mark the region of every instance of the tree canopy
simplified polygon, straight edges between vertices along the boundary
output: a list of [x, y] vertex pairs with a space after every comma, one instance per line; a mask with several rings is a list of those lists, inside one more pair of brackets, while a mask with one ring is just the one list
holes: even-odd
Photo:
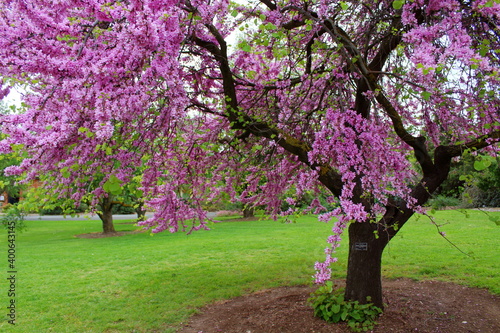
[[22, 145], [31, 155], [18, 167], [11, 167], [10, 173], [24, 173], [28, 180], [41, 173], [59, 174], [58, 182], [83, 188], [73, 198], [83, 197], [85, 184], [97, 173], [108, 175], [94, 191], [97, 197], [106, 194], [104, 186], [115, 178], [126, 184], [138, 167], [145, 166], [142, 189], [156, 215], [143, 223], [157, 231], [207, 227], [201, 202], [214, 200], [223, 192], [242, 197], [246, 204], [265, 205], [271, 214], [279, 214], [284, 193], [295, 193], [286, 200], [291, 204], [306, 192], [327, 188], [339, 208], [326, 212], [316, 199], [310, 209], [317, 213], [323, 210], [322, 221], [337, 217], [325, 263], [317, 263], [317, 282], [329, 279], [328, 265], [335, 260], [333, 253], [342, 232], [352, 220], [350, 235], [378, 236], [381, 250], [397, 231], [447, 177], [451, 160], [466, 151], [497, 149], [500, 138], [499, 61], [499, 1], [426, 0], [386, 1], [267, 0], [231, 1], [168, 0], [80, 1], [4, 0], [0, 6], [0, 74], [5, 88], [18, 83], [30, 88], [23, 101], [30, 107], [25, 113], [2, 117], [2, 131], [9, 135], [0, 145], [0, 152], [10, 152], [12, 145]]

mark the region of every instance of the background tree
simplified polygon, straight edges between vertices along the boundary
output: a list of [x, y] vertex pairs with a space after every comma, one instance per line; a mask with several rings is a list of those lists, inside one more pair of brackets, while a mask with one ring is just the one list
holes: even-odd
[[[40, 180], [41, 185], [35, 188], [31, 188], [26, 191], [25, 197], [21, 205], [27, 211], [44, 213], [51, 212], [58, 214], [71, 215], [83, 212], [88, 212], [97, 214], [102, 223], [103, 233], [116, 233], [113, 222], [113, 214], [123, 212], [125, 207], [130, 211], [137, 213], [137, 220], [145, 220], [145, 213], [142, 192], [138, 189], [140, 176], [135, 176], [127, 184], [123, 184], [116, 176], [112, 175], [104, 182], [105, 176], [97, 173], [85, 178], [88, 182], [84, 188], [86, 192], [80, 197], [82, 187], [68, 186], [57, 181], [57, 176], [44, 174]], [[62, 177], [69, 176], [66, 173]], [[100, 192], [104, 189], [104, 193]]]
[[[2, 130], [10, 136], [1, 143], [1, 152], [10, 152], [12, 145], [22, 143], [32, 157], [9, 172], [26, 174], [29, 179], [40, 173], [63, 169], [61, 181], [83, 189], [86, 183], [81, 178], [89, 169], [106, 175], [103, 184], [113, 175], [125, 184], [147, 154], [142, 189], [156, 215], [142, 224], [156, 231], [204, 228], [206, 215], [201, 204], [239, 185], [234, 173], [250, 172], [244, 181], [254, 203], [266, 206], [270, 213], [277, 215], [285, 192], [293, 186], [298, 193], [324, 185], [338, 202], [340, 207], [319, 217], [323, 221], [336, 217], [325, 263], [316, 263], [318, 283], [330, 278], [329, 264], [335, 261], [334, 254], [343, 230], [349, 228], [349, 258], [345, 299], [365, 302], [368, 295], [377, 306], [382, 306], [381, 257], [386, 245], [447, 177], [452, 159], [469, 150], [496, 149], [500, 137], [499, 108], [499, 4], [495, 1], [426, 0], [398, 1], [253, 0], [241, 5], [226, 1], [153, 0], [61, 2], [6, 0], [0, 6], [0, 74], [27, 83], [33, 93], [24, 100], [30, 107], [24, 115], [4, 117]], [[229, 45], [240, 30], [245, 38], [235, 45]], [[256, 165], [248, 162], [264, 154], [265, 160]], [[410, 159], [416, 159], [420, 169], [414, 170]], [[229, 149], [219, 150], [221, 138]], [[130, 147], [119, 148], [127, 141]]]
[[22, 159], [16, 151], [12, 151], [14, 152], [8, 154], [0, 155], [0, 194], [2, 195], [6, 194], [11, 204], [12, 199], [18, 200], [22, 192], [26, 187], [25, 185], [18, 182], [20, 177], [16, 175], [5, 176], [4, 170], [9, 167], [18, 165], [21, 163]]
[[[19, 152], [22, 146], [18, 145], [12, 147], [12, 153], [0, 155], [0, 194], [2, 195], [6, 194], [10, 202], [18, 200], [22, 191], [27, 187], [23, 184], [20, 184], [18, 181], [20, 177], [13, 175], [7, 176], [4, 174], [4, 170], [9, 167], [19, 165], [24, 157]], [[4, 103], [0, 101], [0, 115], [6, 115], [15, 112], [15, 107], [11, 107]], [[0, 134], [0, 139], [5, 139], [6, 136], [4, 134]]]

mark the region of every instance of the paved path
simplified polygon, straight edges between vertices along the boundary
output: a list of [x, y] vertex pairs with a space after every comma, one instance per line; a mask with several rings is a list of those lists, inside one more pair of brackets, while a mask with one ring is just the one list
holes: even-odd
[[[95, 214], [80, 214], [74, 217], [69, 216], [55, 215], [45, 215], [41, 216], [36, 214], [30, 214], [25, 217], [25, 220], [31, 220], [29, 221], [40, 220], [61, 221], [66, 220], [70, 221], [93, 220], [99, 220], [99, 217]], [[113, 221], [120, 220], [132, 220], [137, 218], [137, 214], [118, 214], [113, 216]], [[216, 213], [212, 212], [207, 212], [207, 217], [215, 217]], [[146, 217], [150, 217], [154, 214], [150, 213], [146, 213]]]
[[[58, 215], [44, 215], [42, 216], [34, 214], [30, 214], [24, 218], [29, 221], [40, 220], [61, 221], [66, 220], [70, 221], [93, 220], [99, 220], [99, 217], [95, 214], [81, 214], [75, 217]], [[121, 215], [113, 215], [113, 220], [132, 220], [137, 218], [137, 214], [125, 214]], [[151, 214], [147, 214], [147, 216], [151, 216]]]

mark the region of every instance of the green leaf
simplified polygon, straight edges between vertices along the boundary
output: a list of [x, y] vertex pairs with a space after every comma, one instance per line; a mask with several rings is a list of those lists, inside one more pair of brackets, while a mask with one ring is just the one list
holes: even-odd
[[491, 161], [486, 159], [482, 159], [484, 160], [476, 160], [474, 163], [474, 169], [477, 171], [481, 171], [486, 169], [491, 165]]
[[342, 10], [346, 10], [348, 9], [348, 5], [345, 1], [341, 1], [340, 4], [340, 5], [342, 9]]
[[108, 193], [115, 195], [120, 195], [123, 191], [122, 185], [122, 181], [118, 179], [115, 175], [111, 175], [107, 181], [103, 184], [103, 189]]
[[65, 167], [60, 170], [60, 171], [63, 177], [65, 178], [69, 178], [71, 175], [69, 171], [68, 172], [68, 167]]
[[351, 315], [351, 317], [357, 321], [360, 321], [361, 319], [361, 317], [359, 313], [354, 311], [352, 311], [350, 315]]
[[242, 42], [238, 44], [238, 46], [242, 51], [247, 52], [251, 52], [251, 48], [252, 49], [250, 45], [249, 45], [247, 41], [242, 41]]
[[396, 0], [398, 1], [394, 1], [392, 5], [394, 9], [398, 10], [401, 9], [405, 2], [405, 0]]
[[265, 28], [268, 30], [273, 30], [277, 29], [276, 25], [272, 24], [274, 23], [269, 22], [267, 24], [266, 22]]
[[421, 94], [423, 99], [427, 101], [429, 100], [432, 95], [430, 92], [424, 91]]
[[251, 70], [247, 72], [247, 75], [249, 79], [254, 79], [256, 77], [257, 73], [256, 71]]
[[460, 181], [468, 181], [469, 179], [468, 175], [460, 175], [459, 178]]
[[15, 152], [20, 152], [23, 148], [24, 150], [24, 144], [11, 144], [11, 149]]
[[261, 145], [255, 145], [254, 148], [256, 150], [260, 150], [264, 147]]

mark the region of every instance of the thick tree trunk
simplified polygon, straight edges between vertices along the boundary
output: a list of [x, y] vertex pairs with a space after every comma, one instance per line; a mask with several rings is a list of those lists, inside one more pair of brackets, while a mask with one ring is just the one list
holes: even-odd
[[102, 222], [103, 230], [103, 234], [110, 233], [116, 233], [113, 222], [112, 208], [113, 206], [112, 199], [108, 197], [102, 199], [100, 206], [101, 210], [98, 214]]
[[381, 260], [383, 251], [385, 246], [388, 242], [389, 238], [385, 236], [376, 236], [375, 232], [377, 224], [366, 222], [360, 223], [352, 223], [349, 227], [349, 253], [345, 297], [346, 300], [358, 301], [361, 303], [366, 303], [370, 302], [383, 309], [381, 277]]
[[[370, 302], [383, 309], [383, 304], [381, 278], [381, 260], [384, 248], [410, 218], [414, 214], [413, 210], [409, 208], [405, 205], [401, 206], [393, 202], [387, 208], [387, 210], [383, 217], [376, 223], [363, 222], [359, 223], [352, 223], [349, 227], [349, 249], [348, 266], [345, 295], [345, 300], [358, 301], [361, 303], [368, 303], [367, 297], [370, 297]], [[421, 182], [412, 191], [411, 196], [416, 199], [416, 204], [422, 205], [429, 199], [431, 195], [446, 178], [449, 170], [449, 164], [445, 164], [441, 172], [437, 173], [435, 177], [423, 178]]]
[[103, 233], [114, 233], [116, 232], [114, 228], [112, 212], [109, 210], [100, 215], [101, 221], [102, 219]]

